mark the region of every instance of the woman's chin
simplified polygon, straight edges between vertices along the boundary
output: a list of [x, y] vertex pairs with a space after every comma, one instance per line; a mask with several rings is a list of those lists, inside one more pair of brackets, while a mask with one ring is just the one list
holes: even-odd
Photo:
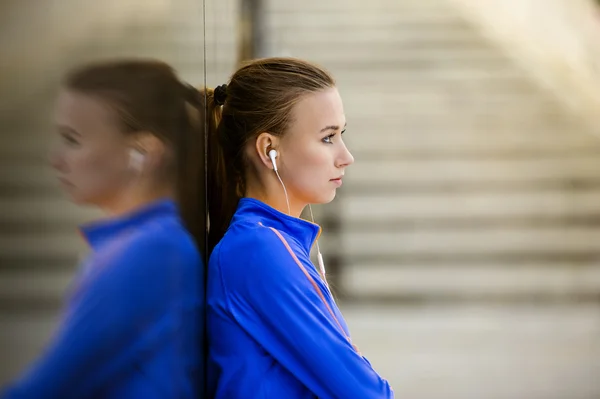
[[327, 204], [331, 202], [335, 199], [336, 195], [336, 190], [333, 190], [328, 196], [319, 198], [319, 201], [316, 201], [312, 203], [319, 204]]
[[72, 190], [68, 191], [65, 192], [66, 196], [67, 199], [72, 203], [79, 206], [85, 206], [93, 204], [94, 200], [93, 202], [89, 197], [76, 192]]

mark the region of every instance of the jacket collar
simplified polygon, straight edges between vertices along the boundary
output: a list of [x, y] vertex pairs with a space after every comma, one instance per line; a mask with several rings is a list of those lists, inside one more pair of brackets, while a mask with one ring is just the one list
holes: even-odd
[[174, 200], [170, 199], [161, 199], [147, 204], [127, 214], [116, 217], [104, 219], [82, 225], [79, 229], [81, 233], [93, 249], [97, 249], [100, 245], [108, 240], [121, 234], [134, 227], [138, 227], [147, 222], [158, 218], [169, 217], [178, 217], [178, 209]]
[[315, 241], [319, 237], [321, 230], [320, 226], [316, 224], [303, 219], [290, 216], [281, 212], [259, 200], [252, 198], [245, 197], [240, 200], [231, 224], [241, 221], [249, 221], [253, 223], [259, 223], [267, 227], [271, 227], [284, 232], [293, 237], [300, 243], [305, 250], [309, 253]]

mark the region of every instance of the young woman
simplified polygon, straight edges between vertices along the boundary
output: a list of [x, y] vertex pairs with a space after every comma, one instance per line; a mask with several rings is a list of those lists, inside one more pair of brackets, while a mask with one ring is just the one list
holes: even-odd
[[210, 256], [207, 287], [209, 352], [208, 365], [208, 393], [213, 398], [316, 398], [393, 398], [393, 392], [388, 382], [379, 376], [350, 340], [348, 328], [327, 286], [322, 265], [314, 266], [308, 256], [320, 233], [319, 225], [298, 218], [306, 205], [331, 202], [347, 168], [354, 160], [342, 139], [346, 123], [342, 102], [331, 75], [316, 66], [296, 59], [269, 58], [255, 61], [239, 69], [227, 84], [208, 91], [209, 125], [209, 244]]
[[51, 154], [51, 162], [64, 189], [75, 203], [97, 206], [107, 213], [106, 219], [83, 226], [81, 231], [92, 250], [76, 280], [58, 330], [47, 350], [25, 375], [4, 393], [4, 398], [43, 398], [47, 399], [90, 398], [197, 398], [203, 387], [203, 264], [199, 250], [205, 241], [204, 128], [200, 113], [204, 111], [204, 102], [199, 92], [183, 84], [167, 64], [149, 60], [122, 60], [83, 66], [73, 71], [66, 77], [56, 106], [56, 130], [60, 141]]

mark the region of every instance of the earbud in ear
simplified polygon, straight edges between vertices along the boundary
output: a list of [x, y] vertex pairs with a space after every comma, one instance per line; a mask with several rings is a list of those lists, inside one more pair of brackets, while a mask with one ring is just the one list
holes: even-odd
[[141, 171], [143, 167], [144, 159], [144, 154], [138, 150], [136, 149], [131, 149], [129, 155], [129, 167], [137, 171]]
[[275, 171], [279, 170], [277, 169], [276, 158], [278, 154], [276, 150], [272, 149], [268, 152], [269, 159], [270, 158], [273, 165]]

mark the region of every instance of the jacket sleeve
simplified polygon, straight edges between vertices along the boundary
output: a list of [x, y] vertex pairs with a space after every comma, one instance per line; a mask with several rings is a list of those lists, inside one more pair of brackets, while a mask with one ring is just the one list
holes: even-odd
[[59, 399], [88, 397], [115, 380], [126, 367], [130, 367], [133, 358], [151, 343], [155, 344], [176, 328], [174, 316], [165, 310], [180, 288], [183, 270], [171, 266], [180, 263], [180, 256], [168, 242], [152, 239], [132, 244], [104, 262], [93, 265], [94, 270], [103, 270], [77, 293], [56, 334], [45, 352], [23, 376], [0, 396], [5, 399], [22, 398], [36, 398]]
[[[239, 324], [271, 355], [320, 399], [338, 399], [394, 398], [394, 394], [388, 382], [377, 374], [368, 361], [356, 351], [333, 318], [323, 301], [276, 233], [267, 228], [258, 230], [256, 235], [243, 244], [235, 253], [219, 253], [223, 284], [229, 301], [228, 305], [232, 314]], [[243, 267], [227, 267], [232, 262], [243, 263]]]

